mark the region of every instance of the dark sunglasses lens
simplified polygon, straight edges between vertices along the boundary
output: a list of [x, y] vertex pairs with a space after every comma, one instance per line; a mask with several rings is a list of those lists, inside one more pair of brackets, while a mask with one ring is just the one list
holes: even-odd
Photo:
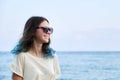
[[53, 28], [42, 28], [45, 33], [49, 33], [47, 32], [53, 33]]
[[48, 28], [48, 31], [51, 33], [53, 33], [53, 28]]

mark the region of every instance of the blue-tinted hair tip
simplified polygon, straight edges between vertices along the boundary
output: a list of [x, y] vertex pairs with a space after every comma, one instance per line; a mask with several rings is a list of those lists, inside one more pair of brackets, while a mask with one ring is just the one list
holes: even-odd
[[[53, 58], [56, 51], [49, 47], [47, 51], [44, 56], [46, 58]], [[21, 51], [21, 44], [23, 44], [19, 42], [15, 47], [15, 49], [14, 47], [12, 51], [11, 49], [11, 53], [17, 55], [15, 54], [19, 54]]]
[[21, 52], [21, 43], [19, 42], [11, 51], [12, 54], [17, 54]]
[[48, 51], [44, 56], [47, 58], [53, 58], [56, 51], [51, 48], [49, 48]]

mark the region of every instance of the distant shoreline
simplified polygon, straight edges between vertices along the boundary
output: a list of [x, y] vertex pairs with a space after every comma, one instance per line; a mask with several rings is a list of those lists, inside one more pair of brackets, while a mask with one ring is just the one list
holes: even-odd
[[[67, 53], [104, 53], [102, 52], [107, 53], [120, 53], [120, 51], [55, 51], [58, 53], [62, 53], [60, 52], [64, 53], [62, 52]], [[0, 51], [0, 53], [10, 53], [10, 51]]]
[[62, 52], [69, 53], [67, 52], [74, 53], [72, 52], [77, 53], [99, 53], [100, 52], [100, 53], [104, 52], [109, 53], [115, 53], [113, 52], [118, 53], [120, 53], [120, 51], [56, 51], [57, 52]]

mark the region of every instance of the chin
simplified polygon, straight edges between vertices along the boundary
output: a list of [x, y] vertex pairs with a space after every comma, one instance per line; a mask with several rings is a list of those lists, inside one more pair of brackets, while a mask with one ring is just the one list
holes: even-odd
[[44, 40], [43, 43], [48, 43], [50, 41], [48, 40]]

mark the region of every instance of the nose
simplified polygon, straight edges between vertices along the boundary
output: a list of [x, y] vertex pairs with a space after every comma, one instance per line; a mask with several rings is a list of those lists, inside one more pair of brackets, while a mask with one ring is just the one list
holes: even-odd
[[52, 33], [48, 30], [47, 34], [51, 34]]

